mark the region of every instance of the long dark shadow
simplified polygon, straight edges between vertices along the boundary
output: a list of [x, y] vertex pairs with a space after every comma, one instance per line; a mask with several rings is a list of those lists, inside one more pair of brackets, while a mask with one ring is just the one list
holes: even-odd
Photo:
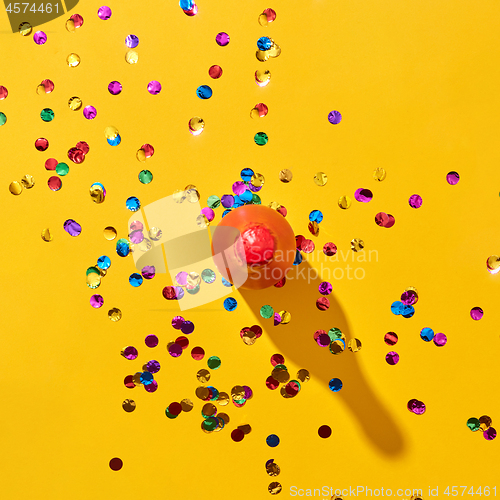
[[333, 294], [329, 295], [330, 307], [327, 311], [318, 311], [316, 307], [316, 299], [321, 296], [318, 291], [318, 286], [321, 281], [308, 263], [304, 262], [299, 266], [306, 266], [305, 275], [314, 277], [310, 279], [289, 279], [283, 289], [272, 287], [262, 290], [248, 290], [240, 289], [241, 294], [257, 317], [262, 305], [269, 304], [281, 305], [293, 315], [290, 324], [267, 328], [266, 332], [278, 348], [279, 352], [302, 368], [309, 370], [311, 376], [322, 381], [328, 393], [328, 383], [333, 377], [342, 379], [343, 387], [335, 396], [343, 399], [359, 422], [362, 429], [374, 446], [381, 452], [387, 455], [397, 455], [403, 453], [405, 445], [402, 434], [396, 422], [375, 394], [370, 386], [369, 380], [361, 370], [357, 358], [362, 355], [363, 349], [358, 353], [347, 352], [337, 355], [331, 354], [328, 348], [320, 348], [313, 339], [314, 332], [318, 329], [328, 330], [333, 327], [339, 328], [345, 335], [347, 340], [356, 337], [350, 330], [346, 315]]

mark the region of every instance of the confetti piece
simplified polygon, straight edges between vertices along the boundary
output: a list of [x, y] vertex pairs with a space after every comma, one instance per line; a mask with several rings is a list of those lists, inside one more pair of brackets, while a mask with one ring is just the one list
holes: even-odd
[[329, 387], [332, 392], [337, 392], [341, 390], [343, 385], [341, 380], [337, 378], [332, 378], [329, 382]]
[[397, 352], [393, 351], [392, 351], [388, 353], [385, 358], [387, 363], [390, 365], [396, 365], [399, 361], [399, 355]]
[[217, 79], [221, 77], [223, 72], [223, 71], [221, 67], [217, 65], [214, 65], [209, 68], [209, 76], [213, 79]]
[[228, 34], [224, 32], [221, 32], [216, 35], [216, 42], [218, 45], [223, 47], [228, 45], [230, 40], [230, 38]]
[[118, 471], [123, 467], [123, 463], [121, 459], [119, 458], [112, 458], [109, 463], [109, 467], [114, 471]]
[[470, 315], [473, 320], [477, 321], [481, 319], [482, 319], [484, 313], [483, 312], [482, 308], [478, 307], [473, 307], [470, 312]]

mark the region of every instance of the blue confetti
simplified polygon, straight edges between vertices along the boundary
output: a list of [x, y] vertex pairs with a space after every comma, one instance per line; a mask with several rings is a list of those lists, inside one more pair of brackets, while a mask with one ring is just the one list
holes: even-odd
[[273, 433], [266, 438], [266, 443], [271, 447], [275, 447], [279, 445], [280, 441], [279, 437]]
[[420, 337], [426, 342], [429, 342], [433, 340], [434, 336], [434, 332], [431, 328], [427, 327], [426, 327], [422, 329], [420, 333]]
[[248, 168], [243, 168], [240, 174], [242, 180], [246, 182], [249, 182], [254, 174], [254, 172], [252, 169]]
[[415, 312], [415, 310], [413, 306], [409, 305], [403, 305], [402, 312], [401, 310], [401, 315], [405, 318], [409, 318], [413, 316]]
[[130, 285], [134, 287], [139, 287], [143, 282], [143, 277], [138, 273], [134, 273], [130, 275], [129, 280]]
[[97, 261], [97, 266], [101, 269], [105, 270], [109, 268], [111, 264], [111, 260], [109, 257], [102, 255], [104, 256], [99, 257]]
[[201, 99], [209, 99], [212, 95], [212, 90], [209, 86], [205, 85], [202, 85], [197, 88], [196, 92], [197, 96]]
[[152, 383], [154, 379], [153, 374], [147, 371], [144, 372], [143, 371], [140, 377], [140, 382], [144, 385], [148, 385]]
[[241, 194], [239, 195], [239, 199], [242, 201], [246, 203], [251, 202], [253, 197], [253, 193], [251, 191], [247, 190]]
[[139, 210], [141, 205], [139, 199], [136, 197], [129, 197], [126, 201], [126, 208], [131, 211], [135, 212]]
[[114, 138], [107, 138], [107, 141], [109, 145], [114, 146], [118, 146], [121, 142], [121, 137], [119, 134]]
[[392, 303], [391, 308], [391, 312], [396, 315], [401, 315], [404, 307], [404, 304], [400, 301], [396, 301]]
[[260, 38], [259, 38], [257, 42], [257, 47], [258, 45], [259, 50], [264, 51], [268, 50], [271, 48], [272, 44], [271, 40], [269, 37], [265, 36]]
[[321, 211], [317, 210], [313, 210], [309, 215], [309, 220], [312, 222], [321, 223], [323, 219], [323, 215]]
[[124, 257], [128, 256], [130, 252], [130, 247], [129, 243], [127, 239], [122, 238], [117, 241], [116, 246], [116, 251], [119, 256]]
[[329, 387], [332, 392], [337, 392], [341, 390], [343, 386], [343, 384], [341, 380], [337, 378], [332, 378], [329, 383]]
[[237, 301], [235, 298], [229, 297], [224, 300], [224, 308], [228, 311], [234, 311], [237, 307]]
[[221, 277], [223, 285], [227, 287], [232, 287], [233, 285], [223, 277]]
[[227, 214], [231, 212], [231, 211], [230, 209], [226, 209], [222, 214], [222, 217], [226, 216]]

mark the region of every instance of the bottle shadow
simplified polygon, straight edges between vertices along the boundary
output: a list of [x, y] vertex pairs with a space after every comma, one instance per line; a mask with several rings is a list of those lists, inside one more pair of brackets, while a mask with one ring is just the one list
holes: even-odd
[[[321, 281], [315, 271], [306, 260], [299, 267], [305, 266], [305, 278], [288, 279], [283, 288], [272, 287], [261, 290], [238, 289], [242, 296], [256, 316], [260, 318], [259, 311], [264, 304], [274, 305], [276, 310], [285, 309], [291, 313], [291, 322], [286, 325], [272, 326], [265, 331], [285, 358], [285, 365], [288, 359], [310, 372], [311, 376], [321, 381], [326, 389], [331, 378], [340, 378], [344, 387], [334, 396], [341, 398], [356, 418], [365, 434], [375, 448], [385, 455], [398, 455], [403, 453], [405, 445], [401, 431], [396, 422], [373, 391], [367, 378], [359, 367], [358, 358], [364, 350], [357, 353], [346, 351], [339, 355], [332, 355], [328, 348], [318, 346], [313, 337], [315, 331], [319, 329], [328, 330], [333, 327], [339, 328], [346, 337], [346, 342], [355, 337], [351, 332], [346, 315], [333, 293], [328, 296], [331, 305], [327, 311], [317, 311], [316, 300], [321, 296], [318, 291], [318, 286]], [[290, 274], [295, 274], [293, 269]]]

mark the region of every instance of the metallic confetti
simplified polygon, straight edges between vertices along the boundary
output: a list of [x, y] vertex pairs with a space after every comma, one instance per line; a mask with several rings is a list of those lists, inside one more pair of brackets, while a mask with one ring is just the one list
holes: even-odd
[[329, 387], [332, 392], [337, 392], [341, 390], [343, 385], [342, 381], [340, 379], [336, 378], [332, 378], [329, 382]]
[[352, 202], [350, 197], [344, 195], [339, 198], [338, 203], [339, 207], [344, 210], [349, 208], [350, 207]]
[[82, 229], [80, 225], [75, 221], [73, 219], [69, 219], [64, 222], [63, 226], [65, 231], [72, 236], [75, 237], [81, 234]]
[[482, 319], [484, 313], [483, 312], [482, 308], [478, 307], [473, 307], [470, 312], [470, 315], [473, 320], [477, 321], [481, 319]]
[[51, 233], [49, 228], [42, 229], [41, 236], [43, 240], [43, 241], [48, 242], [52, 241], [53, 237]]
[[108, 316], [111, 321], [115, 322], [119, 321], [122, 317], [122, 313], [120, 309], [116, 308], [113, 308], [108, 311]]
[[216, 43], [220, 46], [226, 46], [229, 44], [230, 38], [228, 34], [224, 32], [221, 32], [216, 35]]
[[449, 185], [455, 185], [459, 183], [460, 177], [458, 173], [454, 171], [452, 171], [447, 174], [446, 179]]
[[221, 77], [223, 72], [223, 71], [221, 67], [217, 65], [214, 65], [209, 68], [209, 76], [213, 79], [217, 79]]
[[390, 365], [394, 365], [398, 363], [399, 361], [399, 354], [393, 350], [386, 355], [386, 362]]
[[415, 194], [409, 197], [409, 204], [411, 207], [416, 209], [421, 207], [423, 202], [421, 196]]
[[364, 241], [358, 238], [354, 238], [351, 242], [351, 250], [355, 251], [353, 252], [358, 252], [364, 249]]
[[382, 181], [386, 178], [386, 173], [385, 169], [381, 167], [377, 167], [374, 171], [373, 174], [373, 178], [377, 181], [381, 182]]
[[107, 20], [111, 18], [112, 12], [109, 6], [103, 6], [98, 9], [98, 17], [102, 20]]

